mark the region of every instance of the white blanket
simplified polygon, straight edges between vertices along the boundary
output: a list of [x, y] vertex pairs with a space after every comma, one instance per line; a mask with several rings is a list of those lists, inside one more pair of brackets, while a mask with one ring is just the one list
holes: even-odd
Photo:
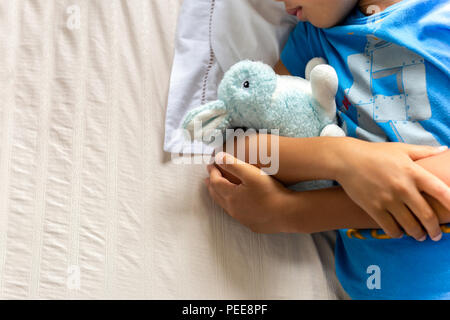
[[163, 152], [164, 122], [177, 19], [181, 4], [179, 0], [17, 0], [0, 2], [0, 91], [2, 99], [0, 106], [0, 298], [55, 298], [224, 299], [279, 298], [294, 299], [313, 298], [332, 299], [344, 296], [334, 276], [332, 246], [332, 239], [317, 236], [291, 235], [262, 236], [253, 234], [224, 214], [210, 199], [202, 183], [207, 174], [203, 165], [182, 165], [170, 160], [170, 155]]

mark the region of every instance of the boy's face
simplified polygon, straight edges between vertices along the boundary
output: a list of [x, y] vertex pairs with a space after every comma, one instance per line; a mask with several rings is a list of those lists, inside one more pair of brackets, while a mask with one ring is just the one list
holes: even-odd
[[278, 2], [284, 2], [288, 13], [295, 15], [302, 21], [307, 21], [319, 28], [328, 28], [334, 26], [344, 19], [359, 2], [358, 0], [274, 0]]

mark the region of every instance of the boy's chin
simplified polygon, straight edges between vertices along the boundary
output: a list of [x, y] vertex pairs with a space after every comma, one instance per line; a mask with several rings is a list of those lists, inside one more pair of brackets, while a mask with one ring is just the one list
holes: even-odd
[[[317, 28], [319, 28], [324, 29], [333, 27], [337, 25], [339, 23], [337, 22], [324, 21], [306, 20], [308, 21], [314, 26]], [[304, 21], [306, 21], [305, 19]]]

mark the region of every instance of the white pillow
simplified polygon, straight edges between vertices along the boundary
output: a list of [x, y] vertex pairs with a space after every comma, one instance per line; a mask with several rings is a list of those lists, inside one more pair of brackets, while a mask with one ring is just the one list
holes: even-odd
[[217, 99], [217, 88], [224, 74], [234, 63], [244, 59], [259, 60], [273, 66], [279, 59], [281, 50], [287, 39], [290, 32], [297, 22], [297, 18], [286, 14], [284, 4], [270, 0], [184, 0], [178, 22], [178, 27], [175, 45], [175, 54], [173, 63], [166, 118], [164, 151], [175, 153], [199, 153], [210, 154], [212, 149], [197, 142], [192, 144], [186, 141], [180, 128], [181, 122], [184, 116], [190, 109], [213, 100]]

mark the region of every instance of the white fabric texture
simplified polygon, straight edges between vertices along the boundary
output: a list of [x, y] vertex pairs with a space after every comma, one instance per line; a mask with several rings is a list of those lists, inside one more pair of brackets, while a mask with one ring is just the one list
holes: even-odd
[[262, 61], [273, 66], [278, 60], [282, 49], [291, 29], [295, 26], [296, 18], [286, 14], [283, 4], [268, 0], [185, 0], [180, 13], [175, 45], [175, 52], [167, 110], [165, 143], [164, 148], [166, 152], [201, 153], [210, 154], [212, 149], [198, 142], [191, 144], [186, 140], [180, 127], [184, 115], [190, 110], [217, 98], [217, 88], [223, 76], [224, 72], [237, 62], [244, 59]]
[[2, 99], [0, 106], [0, 298], [70, 299], [74, 298], [171, 299], [333, 299], [345, 297], [334, 275], [332, 247], [333, 238], [299, 235], [254, 235], [223, 213], [210, 199], [202, 183], [207, 174], [203, 165], [180, 165], [163, 152], [164, 119], [174, 47], [176, 26], [181, 0], [17, 0], [0, 2], [0, 88]]

